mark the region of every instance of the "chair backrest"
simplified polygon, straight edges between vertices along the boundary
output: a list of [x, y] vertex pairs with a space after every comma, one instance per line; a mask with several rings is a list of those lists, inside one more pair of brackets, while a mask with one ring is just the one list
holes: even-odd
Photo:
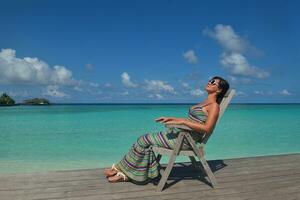
[[[230, 89], [224, 96], [221, 103], [220, 102], [220, 107], [219, 116], [215, 126], [217, 125], [219, 121], [229, 104], [231, 100], [235, 93], [235, 90], [234, 89]], [[205, 134], [204, 139], [203, 137], [202, 143], [206, 144], [209, 138], [212, 134], [214, 130], [214, 128], [210, 134]]]

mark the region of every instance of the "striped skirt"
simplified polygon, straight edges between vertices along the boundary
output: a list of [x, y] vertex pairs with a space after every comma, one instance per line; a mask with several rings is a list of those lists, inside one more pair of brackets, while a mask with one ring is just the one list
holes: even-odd
[[[169, 132], [165, 131], [167, 132], [150, 133], [143, 135], [139, 137], [136, 143], [132, 145], [131, 149], [129, 151], [123, 158], [120, 162], [116, 164], [116, 168], [123, 172], [130, 179], [136, 182], [144, 182], [155, 178], [159, 175], [158, 166], [159, 165], [156, 160], [154, 152], [148, 147], [153, 146], [163, 147], [170, 149], [174, 149], [175, 147], [177, 136], [178, 134], [173, 132]], [[190, 149], [190, 146], [184, 142], [181, 149]]]

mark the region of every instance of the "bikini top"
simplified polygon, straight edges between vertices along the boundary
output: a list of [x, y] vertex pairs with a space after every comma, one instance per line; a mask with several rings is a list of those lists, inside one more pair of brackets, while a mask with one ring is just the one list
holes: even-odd
[[[207, 119], [207, 113], [203, 111], [203, 106], [204, 108], [207, 104], [208, 105], [212, 103], [208, 103], [206, 104], [200, 105], [196, 105], [189, 108], [188, 116], [188, 120], [197, 121], [195, 122], [204, 123]], [[205, 136], [205, 132], [204, 134], [198, 133], [193, 131], [192, 133], [191, 131], [191, 135], [195, 142], [201, 142]]]
[[206, 121], [207, 117], [207, 113], [203, 111], [203, 107], [206, 107], [204, 106], [208, 105], [212, 103], [207, 103], [209, 104], [200, 105], [193, 106], [189, 108], [188, 117], [188, 119], [190, 119], [197, 122], [204, 123]]

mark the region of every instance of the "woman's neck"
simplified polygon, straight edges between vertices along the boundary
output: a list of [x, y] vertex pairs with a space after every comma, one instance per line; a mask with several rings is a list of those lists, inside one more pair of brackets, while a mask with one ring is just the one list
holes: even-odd
[[217, 102], [217, 99], [216, 94], [208, 94], [208, 96], [206, 100], [205, 101], [206, 103], [210, 103]]

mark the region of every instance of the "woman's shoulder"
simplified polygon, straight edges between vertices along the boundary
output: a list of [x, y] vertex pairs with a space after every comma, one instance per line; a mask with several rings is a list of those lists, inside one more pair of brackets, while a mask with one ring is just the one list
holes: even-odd
[[213, 111], [219, 111], [220, 109], [220, 105], [216, 102], [214, 102], [212, 103], [207, 106], [207, 110], [208, 112]]
[[216, 102], [214, 102], [209, 105], [212, 107], [220, 107], [220, 105]]

